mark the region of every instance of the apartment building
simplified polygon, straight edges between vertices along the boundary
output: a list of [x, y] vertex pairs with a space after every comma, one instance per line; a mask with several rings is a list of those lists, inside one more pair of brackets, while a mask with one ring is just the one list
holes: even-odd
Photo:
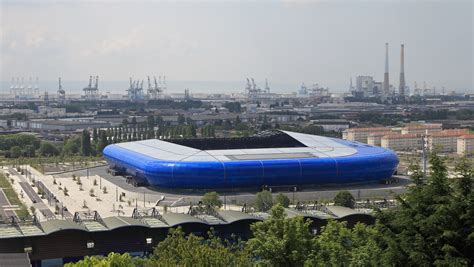
[[436, 124], [432, 123], [434, 124], [409, 124], [405, 126], [405, 127], [401, 129], [401, 134], [429, 134], [442, 131], [442, 124]]
[[390, 129], [385, 127], [374, 127], [372, 128], [353, 128], [347, 129], [343, 131], [343, 139], [347, 140], [360, 142], [363, 143], [367, 143], [368, 139], [367, 138], [369, 134], [379, 132], [385, 132], [390, 131]]
[[457, 154], [462, 155], [469, 155], [474, 154], [474, 134], [468, 134], [458, 137], [457, 142]]
[[451, 130], [446, 130], [438, 132], [434, 132], [429, 135], [427, 140], [429, 151], [435, 151], [444, 153], [457, 152], [457, 141], [459, 137], [464, 135], [468, 133], [467, 129], [455, 129]]
[[387, 135], [400, 134], [395, 132], [389, 131], [384, 131], [380, 132], [370, 133], [367, 137], [367, 144], [374, 146], [381, 146], [381, 140], [383, 136]]
[[423, 144], [422, 137], [417, 134], [393, 134], [389, 135], [386, 135], [381, 138], [381, 147], [387, 148], [398, 151], [409, 151], [418, 150], [422, 149]]

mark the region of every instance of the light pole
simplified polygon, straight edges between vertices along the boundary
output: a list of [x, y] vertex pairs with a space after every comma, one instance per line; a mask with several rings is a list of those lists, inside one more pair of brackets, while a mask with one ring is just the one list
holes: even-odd
[[295, 203], [295, 193], [297, 189], [296, 185], [293, 189], [293, 202], [292, 200], [294, 206]]
[[428, 136], [424, 135], [422, 137], [422, 154], [423, 168], [423, 172], [424, 178], [426, 178], [427, 166], [427, 145], [428, 147], [427, 141], [427, 137]]

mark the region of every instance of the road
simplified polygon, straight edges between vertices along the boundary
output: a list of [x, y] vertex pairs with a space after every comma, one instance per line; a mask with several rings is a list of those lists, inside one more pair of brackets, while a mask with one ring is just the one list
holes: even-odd
[[35, 208], [39, 210], [46, 219], [54, 219], [55, 217], [54, 213], [47, 207], [43, 201], [28, 182], [20, 182], [20, 184], [23, 190], [34, 204], [33, 205]]
[[[364, 184], [342, 185], [329, 185], [307, 188], [301, 191], [294, 192], [289, 192], [286, 188], [280, 191], [295, 201], [303, 201], [326, 200], [333, 199], [336, 194], [342, 190], [348, 190], [357, 199], [389, 198], [393, 198], [393, 193], [398, 194], [402, 193], [406, 190], [406, 186], [411, 183], [410, 178], [403, 176], [393, 176], [399, 180], [394, 184]], [[126, 183], [126, 179], [122, 176], [113, 176], [106, 172], [107, 166], [101, 166], [78, 171], [55, 175], [56, 179], [69, 178], [74, 174], [77, 176], [85, 176], [89, 173], [89, 176], [97, 175], [119, 187], [126, 191], [146, 194], [146, 199], [155, 202], [164, 196], [165, 200], [160, 202], [160, 206], [166, 205], [171, 206], [187, 205], [191, 202], [195, 203], [199, 201], [205, 192], [174, 191], [142, 187], [134, 187], [133, 185]], [[257, 191], [247, 190], [248, 191], [228, 192], [219, 192], [224, 201], [234, 204], [253, 203]]]

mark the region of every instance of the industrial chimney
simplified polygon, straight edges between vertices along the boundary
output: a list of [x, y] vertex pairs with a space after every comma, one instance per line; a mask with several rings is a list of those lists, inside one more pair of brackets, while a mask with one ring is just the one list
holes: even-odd
[[389, 91], [389, 70], [388, 53], [388, 43], [385, 43], [385, 69], [383, 87], [383, 92], [385, 96], [388, 96], [390, 92]]
[[404, 44], [401, 44], [401, 48], [400, 67], [400, 75], [399, 90], [399, 94], [401, 97], [405, 96], [405, 87], [406, 87], [404, 71]]

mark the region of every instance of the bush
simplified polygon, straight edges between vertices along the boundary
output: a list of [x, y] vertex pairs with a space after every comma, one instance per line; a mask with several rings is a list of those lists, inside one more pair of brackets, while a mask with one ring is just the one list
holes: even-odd
[[223, 203], [222, 202], [219, 198], [219, 194], [215, 192], [208, 192], [203, 196], [201, 200], [204, 205], [208, 205], [212, 207], [216, 207], [219, 208], [221, 207]]
[[47, 157], [51, 156], [55, 156], [59, 155], [59, 150], [56, 146], [49, 142], [41, 142], [41, 145], [39, 151], [42, 156], [46, 156]]
[[274, 204], [279, 204], [286, 208], [289, 207], [290, 201], [290, 199], [285, 195], [281, 193], [280, 193], [276, 196], [275, 201], [276, 203]]
[[341, 191], [335, 196], [334, 201], [334, 205], [339, 206], [347, 207], [350, 208], [354, 208], [355, 200], [351, 193], [347, 191]]
[[257, 193], [256, 195], [255, 204], [255, 208], [259, 211], [265, 212], [272, 208], [273, 204], [272, 194], [268, 191], [267, 190], [263, 190], [263, 191]]

